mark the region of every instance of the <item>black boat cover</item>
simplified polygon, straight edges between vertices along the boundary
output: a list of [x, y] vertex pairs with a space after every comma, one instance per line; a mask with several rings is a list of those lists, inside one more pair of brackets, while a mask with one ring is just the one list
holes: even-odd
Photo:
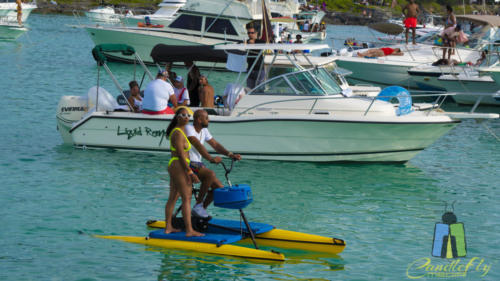
[[215, 50], [213, 46], [207, 45], [187, 46], [169, 45], [162, 44], [158, 44], [151, 50], [151, 56], [155, 63], [178, 62], [192, 61], [219, 62], [225, 63], [227, 60], [227, 54], [222, 50]]

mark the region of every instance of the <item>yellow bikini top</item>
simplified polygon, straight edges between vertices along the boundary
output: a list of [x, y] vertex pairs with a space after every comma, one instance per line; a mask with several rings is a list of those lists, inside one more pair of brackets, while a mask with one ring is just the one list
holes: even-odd
[[[185, 138], [188, 144], [188, 147], [183, 150], [186, 152], [188, 152], [191, 148], [191, 144], [188, 139], [184, 132], [180, 128], [176, 127], [170, 132], [169, 139], [171, 139], [172, 134], [177, 130], [181, 132], [181, 133]], [[176, 151], [175, 147], [172, 146], [172, 143], [170, 143], [170, 150], [172, 151]]]

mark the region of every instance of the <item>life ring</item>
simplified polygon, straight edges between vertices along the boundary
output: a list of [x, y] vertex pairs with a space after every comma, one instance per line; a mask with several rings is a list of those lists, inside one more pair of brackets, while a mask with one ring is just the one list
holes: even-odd
[[152, 25], [148, 25], [142, 22], [138, 22], [138, 27], [142, 27], [155, 28], [162, 28], [165, 26], [160, 24]]
[[412, 99], [410, 93], [405, 88], [398, 86], [391, 86], [385, 88], [377, 95], [377, 99], [389, 102], [393, 98], [397, 98], [399, 102], [398, 110], [396, 110], [396, 114], [399, 116], [408, 114], [412, 112]]

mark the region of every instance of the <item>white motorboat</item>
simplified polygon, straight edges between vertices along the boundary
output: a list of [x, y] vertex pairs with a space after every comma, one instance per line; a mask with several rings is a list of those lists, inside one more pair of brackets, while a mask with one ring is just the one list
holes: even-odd
[[[0, 16], [5, 20], [3, 21], [16, 22], [17, 24], [17, 5], [16, 0], [0, 0]], [[21, 4], [22, 10], [22, 17], [21, 17], [23, 24], [27, 20], [30, 14], [33, 10], [37, 8], [36, 3], [34, 2], [32, 3], [23, 3]]]
[[85, 12], [86, 17], [87, 17], [92, 20], [97, 21], [110, 22], [115, 23], [120, 22], [120, 18], [121, 18], [120, 14], [115, 13], [115, 9], [111, 6], [107, 6], [103, 7], [98, 7]]
[[[461, 122], [440, 111], [410, 111], [402, 113], [391, 103], [374, 98], [343, 96], [341, 88], [327, 70], [320, 67], [281, 74], [266, 81], [239, 98], [232, 111], [225, 108], [208, 108], [211, 120], [210, 130], [226, 147], [248, 159], [258, 159], [300, 161], [375, 161], [406, 162]], [[89, 97], [63, 96], [59, 103], [57, 117], [58, 128], [65, 143], [82, 148], [104, 148], [153, 152], [168, 152], [170, 146], [164, 132], [173, 115], [158, 115], [154, 116], [137, 113], [112, 111], [114, 98], [101, 89], [94, 87]], [[256, 44], [251, 49], [274, 50], [289, 51], [302, 48], [314, 49], [310, 46], [270, 45]], [[100, 65], [112, 76], [98, 45], [93, 52]], [[218, 45], [215, 50], [249, 50], [247, 45]], [[154, 60], [159, 63], [169, 62], [169, 54], [165, 54], [153, 49]], [[498, 118], [498, 114], [468, 114], [475, 117]], [[124, 47], [116, 50], [131, 54], [132, 48]], [[139, 59], [145, 70], [149, 72]]]
[[129, 26], [138, 26], [146, 23], [146, 17], [148, 17], [151, 25], [154, 26], [165, 26], [169, 25], [174, 18], [177, 11], [181, 8], [186, 4], [187, 0], [164, 0], [158, 5], [159, 9], [155, 13], [148, 15], [138, 15], [127, 17], [122, 17], [121, 22]]
[[[419, 44], [415, 45], [399, 45], [389, 46], [392, 48], [400, 48], [404, 52], [404, 56], [388, 56], [375, 58], [357, 57], [355, 53], [339, 58], [338, 65], [353, 72], [349, 79], [354, 82], [365, 82], [383, 85], [399, 85], [405, 87], [418, 88], [417, 84], [408, 73], [410, 69], [419, 66], [432, 63], [441, 58], [442, 53], [439, 47], [425, 44]], [[498, 16], [476, 15], [467, 15], [465, 16], [457, 16], [457, 20], [466, 21], [472, 21], [481, 24], [475, 28], [473, 34], [469, 36], [469, 49], [457, 48], [452, 58], [461, 61], [470, 61], [475, 62], [481, 55], [476, 51], [483, 49], [488, 42], [493, 42], [500, 39], [500, 35], [497, 32], [500, 20]]]

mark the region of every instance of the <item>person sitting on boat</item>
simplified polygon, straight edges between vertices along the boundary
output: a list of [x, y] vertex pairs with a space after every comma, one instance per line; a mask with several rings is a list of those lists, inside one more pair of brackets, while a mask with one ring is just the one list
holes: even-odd
[[364, 52], [359, 52], [358, 51], [357, 56], [362, 57], [379, 57], [392, 55], [403, 56], [404, 54], [401, 50], [400, 48], [390, 48], [386, 47], [388, 48], [372, 49], [368, 50]]
[[201, 103], [201, 107], [212, 108], [214, 107], [214, 89], [208, 82], [208, 81], [207, 77], [202, 75], [199, 81], [200, 85], [199, 94], [199, 98]]
[[306, 20], [303, 26], [303, 30], [301, 31], [305, 32], [309, 32], [310, 31], [309, 28], [310, 25], [308, 20]]
[[165, 234], [182, 231], [173, 227], [172, 222], [172, 217], [175, 204], [179, 196], [182, 198], [182, 213], [185, 226], [186, 237], [199, 236], [204, 236], [204, 234], [198, 232], [193, 229], [191, 219], [191, 205], [192, 183], [198, 183], [199, 179], [192, 171], [189, 166], [190, 161], [189, 156], [189, 152], [192, 147], [184, 131], [186, 126], [189, 122], [189, 118], [191, 117], [189, 108], [183, 106], [179, 106], [176, 112], [166, 131], [170, 141], [171, 158], [168, 164], [168, 171], [170, 178], [170, 191], [168, 200], [165, 206], [165, 219], [166, 223]]
[[138, 83], [134, 80], [129, 83], [130, 93], [130, 97], [129, 95], [128, 100], [129, 103], [132, 107], [133, 111], [137, 113], [142, 111], [142, 104], [143, 100], [140, 94], [140, 89]]
[[190, 101], [190, 106], [194, 107], [198, 107], [200, 102], [199, 99], [199, 79], [201, 75], [200, 72], [199, 68], [191, 61], [185, 61], [187, 62], [183, 62], [188, 69], [187, 80], [187, 87], [189, 95]]
[[157, 75], [155, 80], [151, 81], [147, 86], [144, 92], [143, 107], [142, 113], [147, 114], [153, 115], [164, 114], [174, 114], [174, 111], [168, 105], [169, 100], [175, 109], [177, 106], [177, 100], [176, 100], [173, 88], [166, 80], [168, 79], [168, 70], [160, 70]]
[[222, 188], [223, 185], [212, 170], [206, 167], [202, 161], [202, 157], [212, 163], [219, 163], [223, 160], [219, 156], [213, 157], [209, 154], [204, 145], [206, 141], [216, 152], [220, 154], [236, 160], [241, 160], [241, 156], [228, 151], [227, 149], [213, 138], [208, 129], [209, 123], [209, 117], [207, 111], [200, 109], [194, 112], [192, 125], [186, 125], [185, 128], [186, 134], [190, 143], [194, 146], [189, 152], [190, 160], [190, 167], [194, 173], [198, 176], [201, 181], [200, 191], [196, 200], [196, 204], [193, 208], [193, 213], [201, 217], [208, 217], [207, 208], [213, 200], [213, 190], [217, 188]]
[[318, 23], [315, 23], [312, 28], [311, 32], [319, 32], [319, 27]]
[[185, 106], [190, 104], [189, 92], [188, 92], [187, 88], [184, 87], [183, 78], [182, 76], [177, 76], [173, 82], [174, 88], [174, 93], [177, 100], [178, 105], [185, 105]]
[[152, 25], [151, 20], [149, 16], [146, 16], [145, 19], [145, 26], [147, 27], [151, 27]]
[[[247, 87], [253, 89], [257, 85], [263, 82], [265, 74], [260, 71], [263, 61], [263, 55], [259, 56], [260, 52], [259, 50], [249, 50], [247, 60], [247, 72], [253, 66], [255, 61], [255, 66], [253, 67], [249, 76], [247, 80]], [[248, 44], [254, 44], [259, 43], [261, 44], [266, 43], [265, 41], [257, 38], [258, 36], [256, 29], [252, 24], [247, 27], [248, 40], [245, 42]]]
[[325, 22], [321, 22], [320, 29], [321, 32], [327, 29], [326, 28]]

